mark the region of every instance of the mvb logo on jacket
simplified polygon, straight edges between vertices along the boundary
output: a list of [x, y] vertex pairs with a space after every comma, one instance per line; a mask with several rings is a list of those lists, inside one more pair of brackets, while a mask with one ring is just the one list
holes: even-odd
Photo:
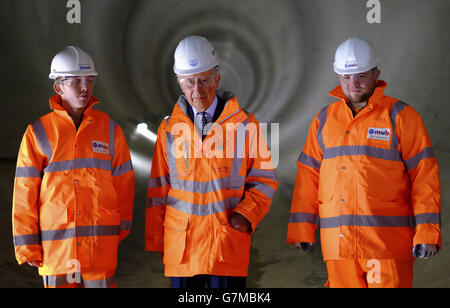
[[369, 139], [373, 139], [385, 141], [389, 141], [391, 133], [391, 130], [388, 128], [369, 128], [367, 138]]
[[109, 154], [109, 145], [110, 144], [99, 141], [92, 141], [93, 147], [93, 152], [97, 153], [108, 154]]

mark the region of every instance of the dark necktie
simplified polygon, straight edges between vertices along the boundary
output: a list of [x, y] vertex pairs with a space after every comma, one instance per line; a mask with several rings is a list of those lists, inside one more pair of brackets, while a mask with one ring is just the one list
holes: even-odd
[[200, 112], [202, 117], [202, 139], [204, 139], [206, 135], [206, 128], [205, 130], [207, 123], [208, 125], [208, 121], [206, 117], [206, 112]]

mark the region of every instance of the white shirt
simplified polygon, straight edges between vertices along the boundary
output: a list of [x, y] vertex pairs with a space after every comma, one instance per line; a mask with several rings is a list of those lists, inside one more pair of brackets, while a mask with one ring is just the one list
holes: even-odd
[[[205, 110], [206, 114], [205, 115], [207, 119], [208, 124], [212, 123], [213, 117], [218, 103], [218, 99], [216, 95], [211, 105]], [[196, 110], [192, 105], [192, 107], [194, 115], [194, 123], [199, 129], [201, 135], [202, 123], [202, 118], [201, 111]], [[205, 131], [209, 131], [209, 126], [207, 125]], [[203, 133], [206, 134], [205, 132]]]
[[[205, 115], [208, 121], [208, 123], [211, 123], [213, 119], [214, 114], [218, 103], [218, 99], [216, 95], [211, 105], [205, 110], [206, 114], [207, 115]], [[201, 127], [201, 112], [197, 110], [192, 106], [193, 112], [195, 116], [195, 122], [200, 124], [199, 127]]]

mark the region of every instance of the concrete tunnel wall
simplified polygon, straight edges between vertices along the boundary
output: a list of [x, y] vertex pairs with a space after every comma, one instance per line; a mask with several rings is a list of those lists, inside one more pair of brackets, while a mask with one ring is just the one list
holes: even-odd
[[19, 267], [14, 257], [11, 229], [11, 208], [15, 165], [19, 144], [27, 125], [49, 111], [48, 99], [52, 94], [52, 84], [48, 77], [51, 58], [68, 44], [78, 45], [93, 56], [99, 74], [93, 94], [102, 101], [98, 108], [111, 114], [123, 128], [132, 151], [136, 177], [136, 194], [132, 234], [120, 245], [117, 275], [118, 287], [169, 287], [169, 280], [163, 276], [163, 268], [157, 254], [144, 252], [144, 217], [147, 181], [150, 170], [153, 144], [135, 132], [136, 124], [146, 121], [154, 132], [164, 116], [169, 115], [179, 93], [172, 70], [174, 50], [178, 41], [186, 35], [195, 34], [206, 36], [216, 48], [221, 59], [222, 89], [233, 91], [244, 108], [253, 113], [264, 123], [279, 123], [279, 156], [277, 170], [280, 184], [269, 213], [263, 220], [253, 237], [248, 287], [321, 287], [327, 278], [319, 244], [314, 253], [301, 256], [295, 248], [285, 242], [289, 211], [296, 170], [296, 161], [303, 147], [310, 122], [317, 111], [335, 101], [326, 94], [338, 84], [332, 65], [336, 47], [349, 36], [358, 35], [371, 40], [377, 48], [381, 62], [381, 79], [388, 81], [387, 94], [411, 104], [421, 114], [428, 129], [440, 166], [442, 194], [442, 222], [443, 250], [429, 261], [416, 261], [414, 287], [450, 287], [449, 217], [447, 206], [449, 202], [450, 158], [449, 125], [450, 53], [450, 2], [446, 0], [381, 1], [381, 24], [368, 24], [366, 1], [354, 0], [329, 0], [317, 1], [295, 0], [215, 0], [182, 0], [149, 1], [107, 0], [81, 1], [81, 24], [68, 24], [66, 0], [5, 0], [0, 2], [1, 46], [0, 83], [3, 109], [0, 114], [0, 216], [3, 220], [0, 233], [0, 287], [41, 287], [42, 283], [35, 269], [26, 266]]

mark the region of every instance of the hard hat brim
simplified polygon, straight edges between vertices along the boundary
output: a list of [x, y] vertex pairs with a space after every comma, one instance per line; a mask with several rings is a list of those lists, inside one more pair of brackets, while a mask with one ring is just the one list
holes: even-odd
[[175, 74], [178, 75], [182, 76], [185, 75], [189, 75], [201, 73], [209, 71], [213, 69], [218, 66], [220, 61], [217, 59], [215, 62], [208, 66], [200, 69], [199, 68], [187, 69], [185, 70], [177, 68], [175, 64], [174, 63], [173, 69]]
[[49, 74], [49, 78], [54, 80], [60, 77], [77, 77], [94, 76], [98, 76], [98, 74], [96, 71], [92, 72], [83, 72], [79, 71], [81, 72], [74, 72], [68, 73], [61, 72], [55, 73], [51, 73]]
[[378, 65], [378, 63], [374, 63], [371, 65], [363, 67], [349, 68], [342, 68], [338, 67], [335, 63], [333, 66], [334, 72], [340, 75], [358, 74], [367, 72], [377, 67]]

